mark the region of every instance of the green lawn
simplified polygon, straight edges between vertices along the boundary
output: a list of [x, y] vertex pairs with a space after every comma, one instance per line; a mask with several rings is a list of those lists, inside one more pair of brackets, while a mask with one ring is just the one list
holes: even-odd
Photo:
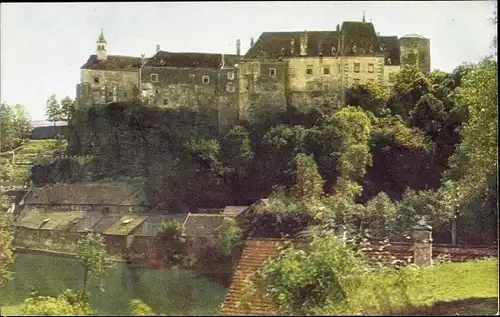
[[[416, 269], [402, 269], [402, 276], [393, 271], [382, 274], [378, 273], [371, 274], [364, 279], [358, 291], [351, 295], [350, 307], [335, 308], [332, 312], [344, 314], [368, 314], [379, 315], [383, 314], [394, 315], [485, 315], [492, 315], [497, 312], [498, 296], [498, 259], [492, 260], [478, 260], [462, 263], [449, 263]], [[402, 283], [401, 276], [405, 277], [406, 282]]]

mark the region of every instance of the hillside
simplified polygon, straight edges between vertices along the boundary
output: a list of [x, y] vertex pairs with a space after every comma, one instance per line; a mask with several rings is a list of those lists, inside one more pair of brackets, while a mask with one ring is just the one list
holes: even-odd
[[6, 171], [5, 176], [4, 175], [0, 181], [0, 185], [5, 186], [22, 186], [27, 182], [30, 168], [37, 162], [43, 162], [52, 158], [57, 150], [64, 150], [67, 144], [65, 140], [49, 139], [44, 140], [30, 140], [23, 145], [11, 151], [0, 154], [0, 162]]

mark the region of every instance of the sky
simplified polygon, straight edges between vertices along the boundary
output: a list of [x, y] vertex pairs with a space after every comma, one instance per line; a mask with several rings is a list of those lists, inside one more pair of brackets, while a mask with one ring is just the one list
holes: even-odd
[[91, 3], [2, 3], [0, 9], [1, 84], [0, 91], [0, 101], [10, 104], [22, 104], [26, 107], [34, 120], [45, 120], [45, 102], [52, 93], [60, 99], [66, 96], [74, 98], [80, 77], [80, 68], [95, 51], [97, 38], [102, 26], [108, 45], [108, 54], [138, 56], [143, 53], [150, 57], [155, 51], [157, 43], [164, 50], [175, 52], [195, 52], [236, 53], [236, 40], [240, 37], [242, 54], [248, 50], [251, 37], [258, 38], [262, 32], [277, 31], [332, 30], [344, 21], [361, 21], [364, 9], [367, 22], [371, 21], [379, 34], [400, 36], [416, 33], [431, 39], [431, 68], [449, 72], [464, 62], [478, 62], [482, 57], [493, 53], [492, 43], [497, 31], [491, 21], [494, 11], [494, 1], [424, 1], [420, 2], [400, 1], [293, 2], [266, 2], [213, 2]]

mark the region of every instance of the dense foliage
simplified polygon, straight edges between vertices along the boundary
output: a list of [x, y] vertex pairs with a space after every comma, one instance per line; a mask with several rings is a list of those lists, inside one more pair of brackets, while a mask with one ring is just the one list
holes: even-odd
[[22, 305], [20, 310], [22, 315], [43, 316], [83, 316], [94, 315], [95, 312], [90, 305], [87, 300], [83, 300], [81, 295], [76, 292], [69, 290], [67, 290], [56, 297], [44, 296], [36, 296], [26, 299]]
[[5, 211], [10, 207], [6, 199], [4, 200], [5, 196], [1, 195], [0, 198], [0, 286], [11, 278], [11, 266], [14, 259], [12, 249], [13, 232], [12, 227], [12, 219], [11, 214]]
[[31, 119], [25, 107], [21, 105], [10, 105], [2, 103], [0, 107], [0, 152], [4, 152], [9, 151], [19, 146], [28, 139], [31, 131]]
[[88, 279], [94, 277], [98, 278], [107, 273], [107, 270], [112, 267], [113, 263], [108, 253], [107, 252], [103, 237], [96, 233], [89, 233], [77, 242], [76, 253], [79, 260], [83, 263], [84, 267], [83, 288], [82, 287], [84, 293], [87, 289]]
[[[471, 202], [491, 196], [496, 189], [488, 187], [496, 176], [496, 72], [496, 61], [487, 60], [477, 65], [461, 65], [452, 74], [437, 71], [425, 76], [416, 67], [406, 66], [396, 75], [393, 87], [380, 87], [374, 84], [354, 86], [346, 91], [349, 106], [321, 113], [316, 110], [308, 112], [291, 110], [280, 116], [266, 116], [257, 124], [240, 123], [221, 133], [217, 129], [217, 121], [212, 110], [162, 109], [134, 104], [112, 103], [107, 106], [76, 110], [70, 122], [71, 133], [68, 150], [72, 156], [37, 166], [32, 179], [38, 185], [60, 181], [72, 182], [122, 177], [145, 179], [148, 199], [159, 212], [173, 213], [194, 212], [198, 209], [250, 204], [259, 198], [270, 197], [276, 185], [282, 188], [288, 202], [272, 210], [294, 209], [296, 215], [285, 221], [308, 223], [307, 217], [324, 217], [333, 209], [342, 210], [325, 218], [337, 220], [335, 225], [349, 223], [360, 230], [387, 231], [411, 227], [411, 222], [424, 216], [432, 223], [449, 231], [449, 216], [455, 208], [443, 199], [461, 200], [460, 214], [466, 215], [465, 209], [476, 210], [478, 205]], [[414, 199], [404, 198], [409, 188], [421, 199], [432, 194], [433, 207], [424, 210], [405, 204], [416, 204]], [[272, 211], [262, 215], [268, 222], [276, 218]], [[372, 206], [383, 203], [389, 211], [380, 211]], [[379, 203], [365, 204], [378, 194]], [[488, 218], [495, 214], [489, 206], [485, 212]], [[377, 219], [377, 214], [383, 214], [392, 219]], [[383, 222], [384, 230], [374, 229]], [[311, 163], [315, 163], [316, 173], [311, 168]], [[314, 177], [309, 181], [304, 181], [303, 177]], [[476, 146], [476, 140], [481, 140], [481, 146]], [[389, 199], [398, 206], [390, 206]], [[485, 242], [484, 237], [475, 243]]]

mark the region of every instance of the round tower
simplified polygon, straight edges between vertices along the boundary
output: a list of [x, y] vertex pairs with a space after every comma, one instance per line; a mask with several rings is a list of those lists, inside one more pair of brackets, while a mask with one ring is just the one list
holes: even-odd
[[99, 37], [97, 41], [96, 42], [97, 46], [96, 47], [97, 59], [100, 60], [106, 60], [107, 58], [107, 43], [104, 37], [103, 32], [103, 28], [101, 28], [101, 32]]
[[409, 34], [411, 35], [406, 35], [400, 38], [400, 46], [401, 66], [410, 65], [415, 65], [425, 74], [429, 74], [431, 69], [430, 43], [429, 39], [417, 34]]

